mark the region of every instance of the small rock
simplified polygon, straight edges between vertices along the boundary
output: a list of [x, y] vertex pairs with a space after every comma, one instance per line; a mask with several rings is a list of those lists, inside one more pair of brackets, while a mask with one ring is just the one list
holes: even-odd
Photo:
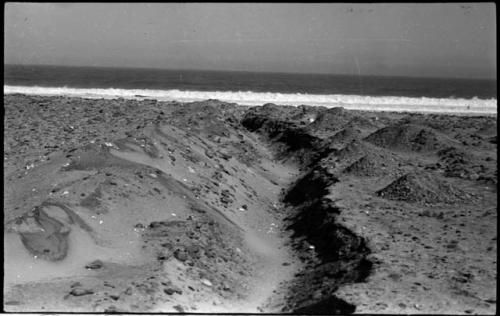
[[121, 297], [118, 295], [110, 295], [110, 298], [116, 301], [117, 300]]
[[180, 288], [173, 286], [169, 287], [168, 287], [164, 289], [164, 293], [166, 293], [168, 295], [173, 295], [175, 293], [180, 294], [178, 295], [182, 294], [182, 290]]
[[105, 313], [109, 312], [113, 313], [117, 312], [121, 312], [120, 311], [115, 305], [111, 305], [104, 310]]
[[167, 288], [163, 290], [165, 294], [169, 295], [173, 295], [175, 293], [174, 289], [170, 288]]
[[75, 282], [71, 284], [70, 287], [72, 288], [81, 286], [83, 285], [79, 282]]
[[201, 283], [209, 287], [213, 286], [212, 285], [212, 284], [209, 280], [205, 279], [203, 279], [202, 278]]
[[181, 305], [176, 305], [172, 307], [180, 313], [184, 313], [184, 309], [183, 308]]
[[168, 256], [162, 253], [161, 253], [157, 255], [157, 260], [162, 261], [164, 261], [168, 259]]
[[174, 253], [174, 257], [178, 260], [182, 262], [186, 261], [188, 258], [187, 253], [179, 249], [177, 249]]
[[90, 263], [85, 266], [86, 269], [94, 270], [95, 269], [99, 269], [103, 267], [103, 262], [100, 260], [96, 260]]
[[321, 298], [322, 296], [321, 290], [319, 290], [315, 291], [312, 295], [312, 298], [315, 300], [317, 300]]
[[70, 291], [70, 293], [71, 295], [76, 296], [80, 296], [94, 294], [94, 291], [89, 289], [76, 288]]
[[186, 250], [190, 255], [190, 256], [194, 257], [198, 257], [200, 255], [198, 255], [201, 249], [198, 245], [196, 245], [192, 244], [194, 245], [189, 245], [186, 249]]

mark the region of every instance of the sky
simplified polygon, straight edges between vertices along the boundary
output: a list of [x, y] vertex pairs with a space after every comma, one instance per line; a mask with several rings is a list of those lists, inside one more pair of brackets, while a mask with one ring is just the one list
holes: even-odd
[[58, 4], [41, 3], [5, 3], [4, 64], [26, 64], [183, 69], [224, 70], [348, 74], [429, 77], [496, 78], [496, 19], [494, 3], [361, 4], [319, 3], [315, 4], [285, 3], [81, 3]]

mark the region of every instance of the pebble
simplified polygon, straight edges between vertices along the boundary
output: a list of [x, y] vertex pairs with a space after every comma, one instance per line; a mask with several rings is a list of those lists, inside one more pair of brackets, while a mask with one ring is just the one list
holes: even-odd
[[182, 306], [180, 305], [177, 305], [173, 306], [174, 309], [180, 313], [184, 313], [185, 312]]
[[103, 262], [100, 260], [96, 260], [90, 263], [85, 266], [86, 269], [94, 270], [95, 269], [99, 269], [103, 267]]
[[121, 297], [118, 295], [110, 295], [110, 298], [116, 301], [117, 300]]
[[202, 284], [203, 284], [209, 287], [213, 286], [212, 285], [212, 284], [209, 280], [205, 279], [203, 279], [201, 280]]
[[188, 258], [187, 254], [185, 252], [178, 249], [174, 252], [174, 257], [178, 260], [182, 262], [186, 261]]
[[74, 296], [82, 296], [87, 295], [94, 294], [94, 291], [89, 289], [86, 289], [76, 288], [72, 290], [71, 290], [70, 294]]
[[164, 289], [164, 293], [166, 293], [168, 295], [172, 295], [176, 293], [178, 294], [182, 294], [182, 290], [176, 287], [169, 287]]

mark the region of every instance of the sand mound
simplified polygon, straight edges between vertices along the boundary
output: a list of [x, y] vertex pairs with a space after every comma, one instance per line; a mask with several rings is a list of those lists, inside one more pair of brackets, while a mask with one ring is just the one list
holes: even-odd
[[188, 130], [206, 135], [211, 135], [221, 137], [230, 137], [230, 131], [227, 123], [236, 123], [238, 120], [230, 114], [226, 114], [225, 108], [232, 105], [216, 100], [209, 100], [205, 102], [195, 102], [186, 104], [185, 106], [173, 112], [173, 119], [171, 122], [178, 127], [184, 127], [189, 126]]
[[495, 122], [491, 122], [482, 126], [478, 129], [477, 129], [476, 133], [482, 135], [486, 136], [490, 136], [494, 135], [496, 138], [497, 132], [497, 123]]
[[473, 154], [454, 147], [449, 147], [438, 152], [438, 155], [441, 161], [436, 165], [444, 169], [444, 175], [447, 177], [452, 177], [484, 182], [488, 184], [497, 184], [496, 171], [496, 159], [489, 157], [485, 159], [481, 159]]
[[448, 183], [431, 174], [414, 172], [405, 175], [399, 178], [381, 190], [377, 191], [376, 194], [381, 197], [391, 200], [396, 200], [420, 204], [427, 203], [431, 204], [436, 203], [451, 203], [460, 201], [464, 195], [462, 191], [454, 187]]
[[446, 123], [446, 118], [444, 118], [440, 115], [434, 115], [432, 114], [424, 116], [419, 114], [412, 113], [405, 117], [400, 120], [399, 124], [410, 124], [414, 125], [423, 126], [440, 131], [444, 131], [448, 130], [453, 127]]
[[344, 173], [349, 174], [360, 176], [375, 176], [380, 174], [380, 170], [377, 161], [374, 161], [372, 157], [367, 155], [362, 157], [344, 169]]
[[378, 130], [364, 139], [367, 141], [381, 147], [405, 151], [416, 151], [418, 152], [431, 151], [442, 148], [448, 143], [452, 141], [451, 140], [432, 129], [418, 125], [410, 124], [394, 124]]
[[380, 175], [387, 173], [387, 164], [381, 161], [382, 156], [377, 157], [372, 154], [368, 154], [360, 158], [350, 165], [343, 170], [343, 173], [353, 175], [360, 176], [364, 176], [368, 177]]
[[340, 130], [341, 129], [348, 124], [348, 123], [352, 118], [352, 114], [347, 111], [341, 107], [337, 107], [328, 109], [319, 113], [318, 114], [315, 119], [308, 127], [313, 130], [332, 131]]
[[369, 117], [357, 116], [359, 115], [355, 116], [348, 122], [347, 127], [352, 127], [364, 129], [376, 129], [380, 128], [380, 127], [377, 123], [374, 118]]
[[471, 167], [474, 157], [470, 154], [462, 150], [458, 149], [454, 147], [449, 147], [438, 152], [438, 155], [443, 165], [444, 163], [444, 175], [448, 177], [452, 177], [469, 178], [472, 171]]
[[348, 144], [334, 154], [338, 161], [351, 160], [358, 159], [364, 155], [368, 152], [373, 150], [369, 144], [361, 140], [353, 140]]
[[340, 149], [332, 149], [328, 154], [323, 156], [322, 165], [332, 173], [338, 176], [344, 175], [347, 176], [349, 175], [361, 177], [369, 177], [385, 175], [395, 171], [403, 160], [396, 154], [382, 148], [377, 147], [358, 139], [354, 139]]
[[352, 156], [359, 157], [353, 161], [352, 157], [348, 159], [349, 163], [342, 171], [343, 174], [364, 177], [369, 177], [385, 175], [396, 171], [402, 160], [398, 155], [384, 149], [373, 147], [368, 145], [363, 148], [358, 147], [356, 148], [352, 148], [356, 154]]
[[299, 121], [301, 125], [305, 125], [310, 123], [314, 121], [316, 118], [319, 112], [326, 110], [326, 108], [322, 107], [317, 107], [305, 105], [301, 105], [293, 109], [289, 115], [291, 121]]
[[333, 136], [329, 139], [334, 143], [346, 143], [351, 142], [354, 140], [359, 140], [363, 137], [361, 137], [361, 132], [359, 129], [351, 127], [347, 127], [338, 132]]

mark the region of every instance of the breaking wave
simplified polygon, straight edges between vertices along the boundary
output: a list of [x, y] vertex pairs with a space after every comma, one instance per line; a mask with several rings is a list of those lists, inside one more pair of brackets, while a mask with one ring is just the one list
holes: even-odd
[[90, 88], [46, 87], [33, 87], [4, 85], [4, 94], [17, 94], [55, 96], [64, 96], [88, 98], [96, 98], [115, 99], [119, 98], [130, 99], [155, 99], [159, 101], [169, 101], [190, 102], [211, 99], [251, 106], [262, 105], [266, 103], [274, 103], [280, 105], [304, 105], [334, 107], [343, 107], [347, 109], [375, 111], [397, 111], [455, 113], [497, 114], [497, 99], [479, 99], [447, 98], [372, 96], [329, 94], [310, 94], [240, 91], [236, 92], [228, 91], [199, 91], [177, 90], [123, 89], [107, 88], [109, 89]]

